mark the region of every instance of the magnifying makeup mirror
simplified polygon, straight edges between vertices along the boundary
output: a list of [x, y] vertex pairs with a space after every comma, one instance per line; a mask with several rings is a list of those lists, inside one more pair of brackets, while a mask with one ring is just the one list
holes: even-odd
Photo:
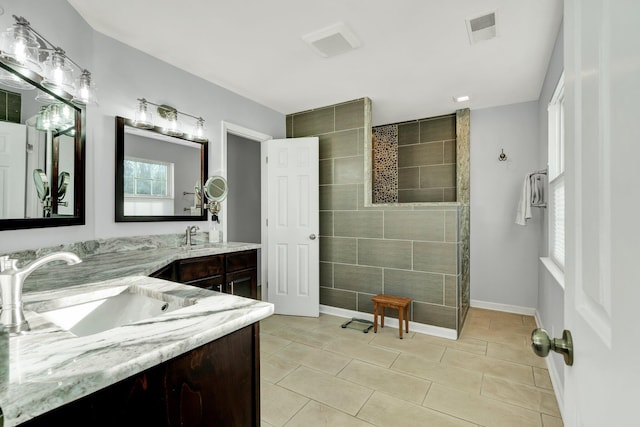
[[33, 177], [38, 196], [38, 197], [42, 203], [48, 198], [50, 193], [50, 189], [48, 179], [46, 175], [42, 169], [34, 169], [33, 173]]
[[65, 171], [61, 171], [58, 177], [58, 203], [66, 206], [68, 202], [62, 202], [66, 194], [66, 192], [70, 182], [70, 174]]
[[226, 198], [228, 191], [227, 181], [224, 177], [218, 176], [212, 176], [207, 179], [203, 188], [204, 193], [208, 201], [207, 207], [211, 213], [213, 221], [219, 222], [217, 215], [220, 210], [220, 203]]

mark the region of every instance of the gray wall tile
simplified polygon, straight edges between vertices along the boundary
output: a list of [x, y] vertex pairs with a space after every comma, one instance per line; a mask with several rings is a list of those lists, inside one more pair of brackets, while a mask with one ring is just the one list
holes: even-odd
[[365, 141], [364, 142], [365, 135], [364, 128], [358, 128], [357, 141], [357, 147], [358, 149], [357, 154], [360, 155], [364, 155], [364, 151]]
[[452, 307], [457, 307], [457, 295], [458, 283], [460, 276], [449, 275], [445, 275], [445, 300], [444, 305]]
[[329, 287], [333, 287], [333, 269], [334, 263], [320, 262], [319, 275], [319, 280], [320, 286]]
[[413, 321], [452, 329], [456, 329], [456, 320], [457, 312], [456, 308], [417, 302], [413, 302], [412, 306], [413, 310], [412, 317]]
[[356, 264], [356, 239], [350, 238], [322, 237], [320, 239], [320, 261], [333, 262], [352, 264]]
[[443, 202], [443, 189], [439, 188], [434, 189], [405, 190], [399, 190], [398, 195], [398, 199], [400, 203], [423, 202]]
[[357, 207], [357, 189], [356, 185], [321, 185], [319, 191], [319, 204], [320, 210], [355, 210]]
[[336, 236], [355, 237], [381, 238], [383, 233], [383, 213], [372, 211], [346, 211], [342, 212], [336, 211], [334, 214], [334, 233]]
[[406, 168], [398, 168], [398, 189], [415, 189], [419, 188], [419, 167], [408, 167]]
[[321, 211], [319, 215], [320, 235], [323, 236], [334, 236], [333, 228], [334, 230], [334, 215], [333, 211]]
[[293, 137], [293, 116], [291, 115], [287, 115], [286, 118], [286, 137], [289, 138]]
[[443, 161], [445, 164], [448, 163], [456, 163], [456, 141], [455, 139], [453, 140], [445, 141], [444, 144], [444, 157]]
[[389, 239], [418, 240], [433, 241], [444, 241], [445, 232], [445, 216], [442, 211], [413, 211], [401, 212], [387, 211], [384, 215], [384, 238]]
[[458, 215], [457, 211], [445, 211], [445, 242], [458, 242]]
[[333, 184], [334, 160], [332, 159], [325, 160], [319, 160], [319, 185], [329, 184]]
[[416, 120], [416, 122], [412, 122], [398, 125], [398, 145], [416, 144], [419, 143], [419, 124]]
[[319, 136], [319, 158], [322, 159], [350, 156], [358, 155], [358, 146], [360, 141], [358, 138], [358, 130], [351, 130], [347, 131], [337, 132]]
[[364, 114], [364, 98], [356, 101], [338, 105], [335, 106], [335, 131], [341, 130], [359, 128], [364, 126], [365, 115]]
[[383, 240], [371, 239], [358, 239], [358, 264], [363, 265], [380, 266], [404, 269], [411, 269], [411, 241], [405, 241]]
[[342, 308], [350, 310], [356, 310], [356, 294], [355, 292], [339, 290], [330, 288], [320, 287], [320, 304], [335, 307]]
[[431, 119], [423, 120], [420, 121], [420, 142], [426, 142], [448, 140], [456, 138], [456, 116], [454, 115]]
[[415, 270], [449, 274], [457, 274], [457, 243], [420, 242], [413, 242], [413, 269]]
[[328, 107], [292, 115], [293, 117], [293, 137], [301, 137], [321, 134], [335, 131], [334, 130], [334, 107]]
[[420, 188], [432, 188], [455, 187], [456, 181], [455, 164], [448, 164], [446, 165], [441, 165], [425, 166], [420, 168]]
[[371, 298], [376, 295], [363, 293], [357, 293], [357, 311], [367, 313], [373, 314], [373, 303], [371, 300]]
[[443, 191], [443, 201], [448, 202], [456, 202], [457, 200], [457, 189], [455, 188], [444, 188]]
[[398, 149], [398, 167], [408, 167], [428, 165], [443, 164], [443, 155], [444, 155], [442, 142], [436, 142], [434, 143], [422, 144], [407, 146], [400, 146]]
[[394, 295], [408, 297], [418, 301], [440, 304], [444, 304], [444, 276], [441, 274], [436, 274], [404, 270], [384, 269], [384, 293]]
[[364, 158], [360, 155], [355, 157], [346, 157], [334, 159], [334, 182], [337, 184], [358, 184], [364, 182]]
[[336, 288], [374, 294], [382, 293], [382, 285], [383, 269], [378, 267], [366, 267], [354, 265], [338, 264], [334, 264], [334, 287]]

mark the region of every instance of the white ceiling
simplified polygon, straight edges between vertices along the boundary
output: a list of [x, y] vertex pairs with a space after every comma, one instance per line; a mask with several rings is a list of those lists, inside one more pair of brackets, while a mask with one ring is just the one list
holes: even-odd
[[[373, 125], [378, 125], [439, 115], [464, 107], [474, 109], [537, 100], [562, 17], [562, 0], [225, 0], [67, 0], [94, 29], [131, 46], [282, 113], [288, 114], [367, 96], [373, 100]], [[302, 36], [340, 21], [344, 22], [362, 42], [361, 48], [330, 58], [321, 58], [302, 40]], [[470, 45], [465, 20], [494, 11], [496, 15], [498, 37]], [[452, 96], [471, 95], [471, 101], [454, 104]]]

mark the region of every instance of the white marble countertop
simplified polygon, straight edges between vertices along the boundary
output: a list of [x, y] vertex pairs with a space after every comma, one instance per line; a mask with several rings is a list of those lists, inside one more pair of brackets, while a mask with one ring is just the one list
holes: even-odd
[[[259, 248], [259, 244], [232, 244], [201, 245], [190, 250], [179, 248], [168, 248], [120, 252], [87, 257], [82, 264], [71, 266], [54, 266], [32, 274], [29, 291], [24, 294], [25, 314], [32, 330], [24, 335], [10, 337], [9, 348], [10, 361], [8, 379], [0, 382], [0, 406], [4, 414], [4, 426], [14, 426], [82, 397], [265, 318], [273, 313], [273, 304], [224, 294], [144, 276], [178, 259]], [[78, 337], [49, 322], [37, 313], [71, 303], [85, 292], [117, 292], [133, 286], [150, 296], [181, 304], [181, 308], [138, 322], [91, 335]]]

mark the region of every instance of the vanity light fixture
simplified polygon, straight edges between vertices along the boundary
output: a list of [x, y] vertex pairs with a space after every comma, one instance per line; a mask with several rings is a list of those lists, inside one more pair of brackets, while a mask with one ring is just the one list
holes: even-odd
[[[179, 111], [175, 108], [167, 105], [154, 103], [149, 101], [144, 98], [137, 98], [138, 106], [135, 113], [135, 120], [131, 123], [136, 127], [146, 129], [151, 129], [156, 127], [152, 119], [153, 115], [148, 109], [148, 105], [155, 105], [159, 117], [165, 120], [162, 126], [158, 126], [159, 130], [167, 135], [180, 137], [197, 142], [208, 142], [205, 133], [204, 118], [198, 117]], [[195, 120], [195, 124], [192, 133], [185, 133], [179, 119], [182, 115]]]
[[[54, 45], [34, 29], [25, 18], [12, 15], [16, 22], [0, 35], [0, 60], [5, 64], [31, 80], [41, 84], [53, 93], [63, 98], [82, 105], [97, 103], [95, 85], [91, 80], [91, 74], [88, 70], [81, 67], [67, 55], [63, 49]], [[4, 78], [0, 74], [0, 81], [6, 82]], [[74, 74], [78, 74], [78, 78], [74, 78]]]

